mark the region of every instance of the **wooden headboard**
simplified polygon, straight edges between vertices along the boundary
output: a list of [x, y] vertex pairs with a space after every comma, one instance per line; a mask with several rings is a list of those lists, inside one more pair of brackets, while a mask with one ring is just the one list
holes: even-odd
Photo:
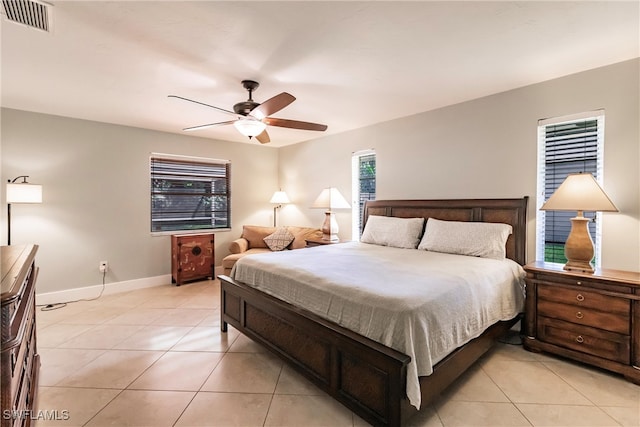
[[466, 199], [432, 200], [381, 200], [367, 201], [364, 208], [362, 225], [366, 224], [369, 215], [388, 216], [404, 218], [432, 218], [451, 221], [467, 221], [501, 223], [510, 224], [513, 228], [513, 233], [509, 237], [506, 244], [506, 256], [522, 265], [526, 262], [526, 219], [528, 196], [518, 199]]

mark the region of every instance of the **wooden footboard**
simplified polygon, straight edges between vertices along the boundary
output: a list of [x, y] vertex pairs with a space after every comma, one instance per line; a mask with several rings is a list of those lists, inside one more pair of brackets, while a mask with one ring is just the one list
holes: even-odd
[[[367, 421], [374, 425], [389, 426], [399, 426], [417, 412], [406, 397], [406, 367], [410, 360], [409, 356], [353, 332], [303, 309], [294, 306], [221, 274], [221, 330], [226, 333], [228, 324], [269, 349], [323, 390]], [[492, 326], [482, 335], [452, 353], [436, 365], [432, 375], [420, 378], [422, 401], [423, 406], [427, 405], [454, 381], [518, 321], [516, 317], [510, 321], [500, 322]]]
[[226, 276], [219, 276], [221, 284], [221, 329], [226, 332], [228, 323], [278, 355], [315, 384], [363, 418], [374, 425], [399, 426], [401, 421], [401, 408], [406, 386], [406, 368], [410, 357], [317, 316], [249, 287]]

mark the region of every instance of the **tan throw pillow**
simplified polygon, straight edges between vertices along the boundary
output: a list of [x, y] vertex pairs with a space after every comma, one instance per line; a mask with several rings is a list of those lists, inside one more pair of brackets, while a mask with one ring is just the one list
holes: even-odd
[[282, 251], [294, 240], [294, 236], [288, 229], [283, 227], [278, 229], [270, 235], [264, 238], [264, 241], [269, 248], [273, 251]]

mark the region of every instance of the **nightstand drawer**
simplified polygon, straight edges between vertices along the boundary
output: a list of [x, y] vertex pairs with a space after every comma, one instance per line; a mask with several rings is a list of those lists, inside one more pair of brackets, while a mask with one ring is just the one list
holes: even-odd
[[536, 272], [535, 279], [541, 285], [547, 284], [553, 286], [561, 286], [566, 288], [571, 287], [575, 289], [605, 290], [610, 292], [614, 292], [622, 294], [633, 294], [632, 288], [621, 283], [609, 281], [607, 279], [590, 275], [563, 274], [558, 272], [551, 274], [543, 272]]
[[586, 307], [580, 307], [573, 305], [544, 300], [538, 300], [538, 315], [558, 319], [577, 324], [584, 325], [604, 330], [618, 333], [626, 335], [630, 335], [630, 319], [629, 312], [624, 315], [605, 312]]
[[608, 312], [629, 316], [630, 310], [630, 300], [618, 297], [606, 295], [592, 291], [567, 288], [557, 285], [553, 286], [540, 284], [538, 286], [538, 298], [550, 301], [573, 305], [577, 307], [582, 307], [593, 308], [597, 310], [605, 310]]
[[630, 364], [630, 337], [625, 335], [618, 334], [598, 329], [544, 317], [540, 317], [538, 324], [538, 338], [546, 342], [570, 349], [626, 364]]

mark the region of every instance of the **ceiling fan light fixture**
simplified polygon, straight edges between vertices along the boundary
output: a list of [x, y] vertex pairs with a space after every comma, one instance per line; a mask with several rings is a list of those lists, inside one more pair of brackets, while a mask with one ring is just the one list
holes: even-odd
[[[267, 125], [293, 129], [319, 131], [325, 131], [328, 127], [322, 124], [270, 117], [274, 114], [291, 104], [296, 98], [287, 92], [283, 92], [270, 98], [261, 104], [252, 100], [252, 92], [260, 85], [252, 80], [242, 80], [243, 87], [249, 92], [249, 100], [234, 104], [232, 111], [194, 100], [175, 95], [169, 95], [170, 98], [176, 98], [215, 109], [234, 116], [234, 120], [193, 126], [182, 129], [186, 131], [199, 130], [211, 127], [233, 124], [240, 133], [250, 138], [255, 137], [262, 144], [270, 143], [270, 138], [266, 130]], [[1, 3], [9, 0], [0, 0]]]
[[261, 134], [266, 128], [266, 124], [262, 122], [257, 120], [245, 119], [239, 119], [234, 122], [234, 125], [239, 132], [248, 137], [253, 137]]

